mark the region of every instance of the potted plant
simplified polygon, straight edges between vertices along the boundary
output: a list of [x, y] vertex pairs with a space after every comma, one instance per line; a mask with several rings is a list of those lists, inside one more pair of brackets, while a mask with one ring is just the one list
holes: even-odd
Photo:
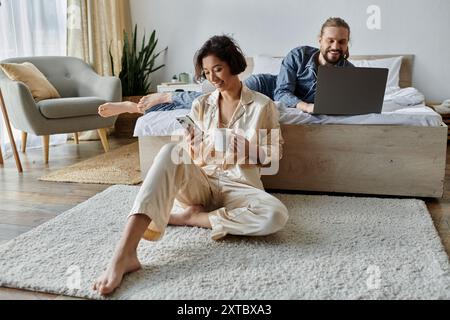
[[[164, 64], [156, 66], [156, 60], [163, 51], [167, 50], [167, 47], [159, 52], [154, 52], [158, 43], [155, 29], [152, 33], [147, 43], [145, 32], [141, 43], [138, 48], [137, 37], [137, 26], [136, 24], [130, 40], [126, 31], [124, 34], [124, 42], [121, 66], [121, 70], [119, 75], [122, 85], [122, 89], [123, 101], [130, 101], [138, 103], [142, 97], [150, 93], [151, 81], [151, 74], [165, 66]], [[132, 137], [136, 121], [140, 114], [123, 114], [118, 117], [115, 127], [116, 131], [116, 136], [123, 137]], [[112, 54], [110, 54], [113, 75], [115, 74]]]

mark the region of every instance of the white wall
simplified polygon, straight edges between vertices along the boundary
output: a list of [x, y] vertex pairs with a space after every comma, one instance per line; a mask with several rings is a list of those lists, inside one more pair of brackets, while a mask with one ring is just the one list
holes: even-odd
[[[225, 33], [233, 36], [238, 42], [246, 55], [263, 54], [284, 55], [291, 49], [299, 45], [310, 45], [317, 46], [317, 37], [322, 23], [330, 16], [340, 16], [348, 22], [352, 29], [352, 37], [351, 54], [414, 54], [413, 85], [425, 94], [428, 100], [439, 101], [450, 98], [450, 1], [444, 0], [295, 0], [130, 0], [133, 23], [137, 23], [140, 30], [149, 33], [155, 28], [160, 42], [159, 48], [169, 47], [168, 51], [161, 61], [167, 66], [154, 75], [153, 84], [167, 81], [175, 74], [182, 72], [193, 72], [192, 58], [197, 49], [212, 35]], [[378, 5], [381, 10], [381, 30], [369, 30], [366, 23], [370, 15], [366, 12], [369, 5]]]

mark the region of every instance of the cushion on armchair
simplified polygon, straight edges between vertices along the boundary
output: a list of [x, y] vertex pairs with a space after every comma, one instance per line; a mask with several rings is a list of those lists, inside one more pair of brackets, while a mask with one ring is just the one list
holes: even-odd
[[55, 98], [61, 98], [58, 92], [55, 88], [39, 70], [33, 64], [28, 62], [25, 62], [20, 64], [14, 63], [5, 63], [0, 65], [3, 71], [10, 80], [22, 82], [28, 87], [32, 95], [36, 102], [43, 100]]
[[73, 98], [48, 99], [38, 102], [37, 105], [41, 114], [48, 119], [60, 119], [77, 117], [90, 116], [98, 116], [98, 107], [108, 101], [95, 97], [75, 97]]

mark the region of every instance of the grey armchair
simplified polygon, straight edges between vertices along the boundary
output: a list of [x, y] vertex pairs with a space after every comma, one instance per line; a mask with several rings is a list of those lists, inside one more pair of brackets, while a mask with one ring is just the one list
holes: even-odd
[[90, 130], [97, 129], [106, 153], [109, 149], [106, 128], [113, 127], [117, 117], [103, 118], [98, 115], [98, 107], [105, 102], [116, 102], [121, 101], [122, 96], [121, 81], [117, 78], [100, 76], [86, 63], [78, 58], [68, 57], [24, 57], [4, 60], [0, 63], [16, 63], [31, 62], [41, 71], [58, 91], [62, 98], [45, 100], [36, 103], [26, 85], [21, 82], [11, 81], [0, 69], [0, 88], [12, 125], [23, 132], [22, 137], [23, 146], [25, 146], [28, 133], [43, 137], [45, 163], [48, 163], [49, 145], [49, 138], [51, 134], [74, 133]]

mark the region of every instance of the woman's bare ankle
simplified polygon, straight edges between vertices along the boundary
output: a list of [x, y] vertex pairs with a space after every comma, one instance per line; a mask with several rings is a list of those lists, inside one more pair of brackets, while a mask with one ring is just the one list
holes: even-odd
[[175, 214], [171, 214], [169, 220], [169, 224], [173, 225], [184, 226], [192, 226], [193, 224], [193, 220], [195, 220], [195, 215], [199, 214], [200, 213], [205, 212], [205, 208], [203, 206], [199, 205], [188, 206], [182, 213]]

